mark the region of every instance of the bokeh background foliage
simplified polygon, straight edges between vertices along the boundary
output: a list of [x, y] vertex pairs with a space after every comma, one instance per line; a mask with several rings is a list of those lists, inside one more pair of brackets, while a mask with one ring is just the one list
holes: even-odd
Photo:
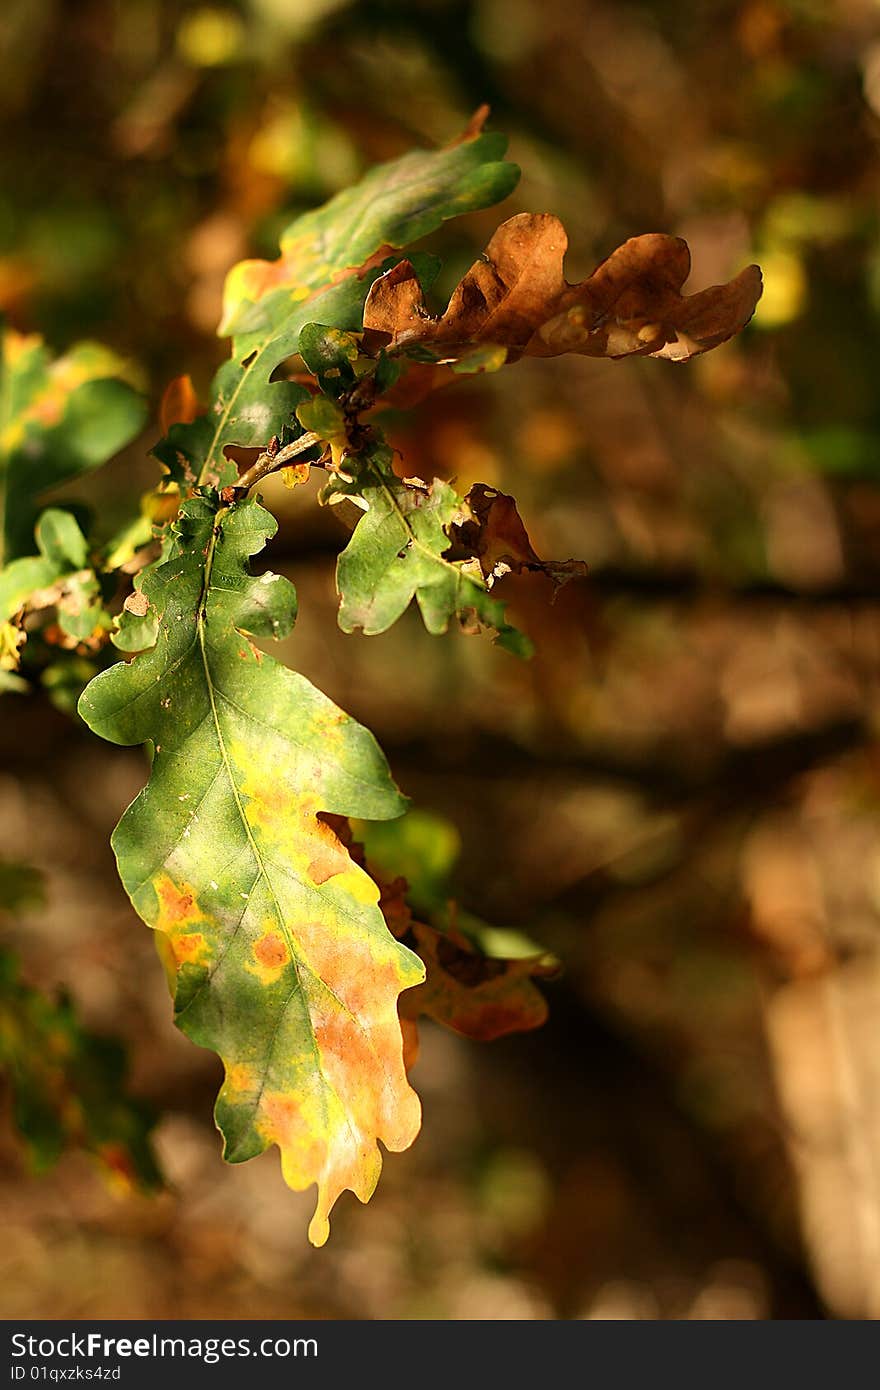
[[[688, 238], [697, 289], [760, 260], [767, 287], [752, 327], [733, 343], [683, 368], [660, 362], [534, 361], [458, 384], [394, 427], [410, 472], [489, 483], [517, 496], [539, 554], [582, 556], [592, 569], [549, 606], [542, 576], [505, 580], [512, 615], [538, 645], [527, 665], [474, 638], [428, 639], [415, 619], [379, 638], [343, 637], [334, 626], [333, 562], [345, 533], [300, 490], [270, 494], [283, 523], [271, 560], [297, 583], [301, 616], [287, 656], [377, 734], [403, 787], [447, 827], [423, 820], [422, 864], [481, 919], [526, 932], [566, 962], [543, 1032], [478, 1048], [427, 1027], [414, 1079], [426, 1106], [424, 1134], [412, 1152], [390, 1159], [371, 1207], [341, 1204], [331, 1245], [316, 1255], [301, 1234], [310, 1200], [284, 1190], [274, 1157], [224, 1170], [211, 1120], [215, 1062], [174, 1033], [152, 945], [119, 890], [106, 839], [143, 775], [139, 754], [101, 748], [44, 700], [3, 697], [0, 829], [11, 893], [1, 929], [23, 989], [66, 990], [91, 1039], [123, 1039], [137, 1103], [159, 1115], [155, 1148], [169, 1188], [153, 1197], [105, 1180], [88, 1152], [68, 1153], [47, 1176], [33, 1174], [5, 1098], [0, 1173], [7, 1218], [0, 1267], [5, 1316], [880, 1317], [880, 598], [880, 402], [875, 363], [880, 324], [880, 7], [872, 0], [720, 0], [671, 6], [658, 0], [246, 0], [195, 6], [160, 0], [6, 0], [0, 20], [0, 308], [17, 329], [41, 332], [56, 350], [89, 335], [136, 363], [156, 404], [168, 379], [186, 370], [203, 389], [224, 350], [214, 337], [224, 271], [244, 254], [274, 255], [280, 227], [379, 159], [449, 138], [485, 100], [525, 176], [502, 211], [474, 215], [430, 240], [445, 262], [438, 303], [504, 216], [523, 209], [556, 211], [570, 232], [569, 279], [580, 278], [627, 235], [658, 229]], [[108, 538], [155, 477], [150, 433], [78, 488]], [[21, 892], [21, 862], [41, 870], [43, 891]]]

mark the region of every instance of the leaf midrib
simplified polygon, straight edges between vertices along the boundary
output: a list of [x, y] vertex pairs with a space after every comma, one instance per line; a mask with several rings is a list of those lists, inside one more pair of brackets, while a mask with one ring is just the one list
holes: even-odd
[[[202, 587], [196, 614], [197, 639], [211, 710], [211, 714], [222, 760], [239, 816], [256, 864], [269, 892], [278, 922], [285, 939], [296, 982], [295, 989], [299, 991], [305, 1005], [310, 1043], [316, 1069], [324, 1076], [320, 1055], [301, 979], [298, 954], [261, 853], [246, 815], [228, 753], [219, 717], [213, 678], [208, 658], [206, 638], [207, 606], [211, 575], [218, 541], [221, 533], [221, 518], [230, 511], [225, 507], [216, 513], [204, 566]], [[287, 1006], [295, 991], [293, 988], [279, 1013], [267, 1051], [267, 1058], [258, 1093], [253, 1106], [254, 1112], [258, 1109], [265, 1087], [275, 1039]], [[324, 1122], [328, 1118], [324, 1100]]]
[[317, 971], [300, 958], [299, 948], [290, 932], [270, 875], [247, 818], [228, 754], [217, 707], [216, 695], [223, 693], [216, 690], [208, 656], [206, 629], [206, 608], [215, 553], [221, 530], [221, 518], [231, 510], [225, 507], [216, 513], [205, 561], [203, 581], [196, 614], [197, 639], [218, 746], [242, 825], [258, 869], [258, 877], [262, 877], [268, 890], [278, 922], [284, 937], [295, 976], [295, 984], [280, 1009], [267, 1049], [266, 1063], [258, 1092], [251, 1105], [252, 1114], [257, 1112], [266, 1086], [270, 1061], [278, 1032], [290, 1001], [297, 991], [302, 998], [314, 1064], [324, 1083], [325, 1090], [322, 1094], [323, 1119], [326, 1127], [329, 1119], [326, 1098], [326, 1089], [332, 1091], [338, 1101], [347, 1126], [353, 1137], [357, 1138], [348, 1107], [326, 1074], [312, 1024], [307, 995], [302, 983], [301, 968], [305, 968], [313, 979], [326, 991], [362, 1034], [373, 1055], [381, 1064], [386, 1086], [391, 1085], [391, 1079], [364, 1025]]

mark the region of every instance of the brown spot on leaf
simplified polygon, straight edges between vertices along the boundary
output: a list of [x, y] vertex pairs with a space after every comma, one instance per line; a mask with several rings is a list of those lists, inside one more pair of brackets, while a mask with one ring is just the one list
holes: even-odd
[[156, 924], [159, 929], [167, 931], [171, 927], [178, 926], [185, 922], [201, 919], [202, 915], [196, 904], [195, 891], [190, 884], [177, 885], [168, 875], [163, 874], [157, 877], [153, 884], [159, 903], [159, 919]]
[[287, 946], [280, 934], [274, 931], [268, 931], [254, 943], [253, 953], [258, 963], [270, 971], [278, 970], [286, 964], [290, 958]]
[[142, 591], [136, 590], [128, 595], [124, 602], [123, 606], [126, 611], [136, 616], [142, 617], [146, 615], [150, 606], [149, 601]]

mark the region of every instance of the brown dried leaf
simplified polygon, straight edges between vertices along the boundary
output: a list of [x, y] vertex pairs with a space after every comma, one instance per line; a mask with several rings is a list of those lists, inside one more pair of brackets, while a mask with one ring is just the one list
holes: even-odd
[[365, 305], [364, 328], [391, 351], [428, 353], [439, 362], [461, 361], [478, 343], [506, 346], [509, 361], [524, 355], [550, 357], [566, 353], [617, 358], [638, 353], [682, 361], [721, 344], [741, 330], [750, 319], [763, 289], [759, 267], [750, 265], [733, 280], [691, 296], [680, 294], [690, 270], [690, 253], [683, 239], [653, 233], [628, 240], [579, 285], [568, 285], [562, 273], [568, 239], [560, 220], [551, 214], [520, 214], [500, 225], [484, 253], [458, 284], [442, 317], [430, 316], [413, 266], [404, 260], [375, 282]]
[[587, 568], [584, 562], [572, 559], [563, 562], [542, 561], [534, 551], [513, 497], [484, 484], [475, 484], [464, 499], [471, 518], [453, 526], [455, 558], [477, 557], [484, 576], [490, 585], [507, 573], [527, 570], [541, 572], [551, 579], [557, 589], [574, 577], [586, 576]]
[[426, 965], [427, 973], [425, 983], [401, 995], [399, 1006], [402, 1020], [414, 1020], [425, 1014], [466, 1037], [480, 1041], [490, 1041], [513, 1032], [525, 1031], [541, 1026], [547, 1018], [547, 1003], [533, 982], [535, 978], [549, 977], [557, 973], [558, 965], [548, 957], [531, 957], [514, 960], [501, 960], [482, 956], [460, 932], [440, 930], [415, 922], [412, 929], [417, 951]]
[[146, 596], [139, 590], [135, 590], [125, 598], [123, 609], [137, 617], [143, 617], [148, 613], [150, 605]]

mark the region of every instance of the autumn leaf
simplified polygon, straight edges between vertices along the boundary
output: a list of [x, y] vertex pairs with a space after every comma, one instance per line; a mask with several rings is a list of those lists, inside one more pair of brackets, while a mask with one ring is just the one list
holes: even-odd
[[680, 293], [690, 271], [690, 252], [682, 239], [656, 233], [632, 238], [612, 253], [584, 282], [570, 286], [562, 276], [567, 237], [561, 222], [552, 214], [520, 214], [502, 223], [485, 250], [454, 291], [444, 315], [434, 318], [428, 311], [418, 277], [404, 260], [375, 281], [365, 302], [364, 330], [388, 350], [445, 363], [464, 362], [481, 345], [505, 347], [509, 361], [524, 355], [550, 357], [568, 352], [616, 358], [640, 353], [682, 361], [721, 344], [741, 330], [750, 319], [762, 291], [759, 267], [747, 267], [732, 281], [686, 297]]
[[169, 557], [144, 573], [141, 591], [157, 616], [156, 647], [97, 676], [80, 700], [80, 713], [93, 730], [117, 744], [151, 743], [154, 754], [149, 782], [123, 816], [112, 838], [120, 873], [137, 911], [163, 938], [176, 967], [175, 1009], [178, 1025], [193, 1041], [220, 1054], [226, 1074], [215, 1112], [229, 1162], [241, 1162], [277, 1144], [286, 1181], [297, 1191], [317, 1182], [319, 1195], [309, 1237], [319, 1245], [328, 1237], [330, 1208], [347, 1187], [367, 1201], [382, 1167], [377, 1140], [393, 1151], [408, 1147], [420, 1127], [420, 1104], [404, 1078], [397, 996], [424, 977], [419, 959], [391, 937], [378, 906], [379, 889], [353, 859], [322, 813], [380, 819], [398, 816], [404, 805], [374, 739], [305, 680], [256, 650], [246, 636], [285, 636], [294, 622], [296, 603], [292, 585], [277, 575], [250, 576], [249, 560], [275, 531], [275, 522], [254, 500], [221, 507], [216, 497], [196, 496], [183, 504]]
[[491, 204], [508, 195], [520, 174], [516, 166], [504, 161], [505, 137], [469, 130], [463, 140], [442, 150], [412, 152], [369, 171], [358, 184], [295, 220], [281, 236], [281, 257], [275, 262], [247, 260], [229, 271], [220, 334], [234, 335], [233, 353], [214, 378], [208, 415], [188, 423], [175, 424], [153, 451], [175, 481], [185, 485], [208, 484], [221, 488], [236, 482], [237, 468], [224, 453], [229, 445], [262, 448], [291, 425], [297, 407], [308, 399], [308, 392], [295, 382], [274, 379], [280, 364], [299, 351], [301, 333], [309, 324], [328, 325], [340, 333], [361, 331], [366, 293], [395, 248], [435, 230], [447, 219]]
[[454, 548], [462, 557], [475, 556], [478, 560], [484, 577], [490, 585], [507, 573], [520, 573], [526, 570], [542, 573], [551, 579], [557, 589], [574, 577], [583, 577], [588, 570], [584, 562], [572, 559], [560, 562], [542, 561], [534, 551], [513, 497], [483, 484], [474, 484], [464, 500], [469, 519], [454, 523], [450, 529]]
[[136, 435], [145, 421], [145, 404], [131, 367], [106, 348], [94, 343], [80, 343], [54, 362], [40, 338], [5, 329], [0, 342], [0, 557], [4, 562], [33, 552], [33, 530], [43, 495], [63, 482], [101, 465]]
[[482, 954], [464, 934], [453, 929], [441, 930], [422, 923], [414, 923], [412, 929], [415, 948], [426, 965], [425, 983], [401, 998], [401, 1017], [414, 1021], [422, 1014], [473, 1040], [490, 1041], [514, 1032], [526, 1031], [542, 1026], [547, 1017], [547, 1002], [534, 983], [535, 978], [550, 978], [558, 973], [558, 963], [549, 956], [526, 957], [519, 959], [498, 959]]
[[[423, 1014], [473, 1040], [488, 1041], [515, 1032], [540, 1027], [547, 1019], [547, 1003], [534, 981], [554, 978], [559, 972], [559, 961], [520, 933], [497, 929], [458, 909], [453, 896], [452, 873], [460, 851], [460, 841], [452, 823], [433, 814], [415, 810], [389, 824], [355, 824], [349, 832], [352, 852], [360, 857], [381, 888], [380, 905], [393, 934], [411, 943], [426, 965], [425, 983], [401, 996], [400, 1008], [411, 1065], [417, 1053], [416, 1022]], [[430, 920], [413, 920], [412, 907]]]
[[223, 320], [219, 332], [224, 335], [253, 331], [267, 316], [276, 317], [278, 303], [295, 303], [356, 267], [363, 267], [373, 257], [407, 245], [435, 231], [445, 220], [499, 202], [511, 192], [520, 175], [517, 166], [503, 159], [507, 143], [504, 135], [483, 133], [482, 125], [488, 112], [483, 108], [480, 122], [472, 123], [459, 139], [436, 151], [412, 150], [394, 161], [374, 167], [355, 185], [339, 193], [322, 206], [300, 216], [281, 234], [281, 257], [273, 262], [254, 260], [242, 262], [231, 271], [225, 287]]
[[334, 479], [324, 488], [324, 500], [354, 499], [364, 512], [337, 563], [337, 586], [340, 597], [339, 626], [347, 633], [360, 627], [368, 636], [386, 631], [416, 600], [426, 628], [432, 634], [444, 633], [454, 617], [466, 625], [477, 622], [495, 632], [498, 645], [522, 657], [531, 653], [531, 643], [505, 620], [503, 604], [491, 597], [478, 561], [463, 562], [448, 558], [453, 523], [462, 519], [462, 500], [450, 484], [436, 478], [429, 486], [419, 479], [399, 479], [392, 469], [390, 449], [377, 444], [346, 463], [353, 480]]

